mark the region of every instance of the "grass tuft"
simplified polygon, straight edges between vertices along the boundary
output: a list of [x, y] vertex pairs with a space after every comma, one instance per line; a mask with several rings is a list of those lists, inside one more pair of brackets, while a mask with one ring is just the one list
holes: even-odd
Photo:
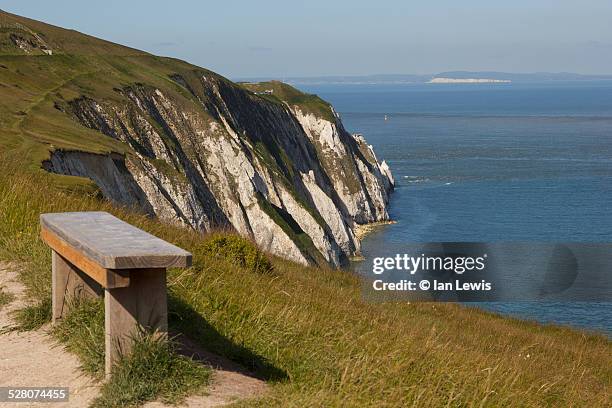
[[14, 316], [17, 324], [13, 329], [17, 331], [28, 331], [40, 329], [45, 324], [51, 321], [51, 299], [46, 298], [36, 303], [25, 307], [16, 311]]
[[[211, 369], [176, 353], [176, 344], [172, 341], [164, 341], [151, 335], [141, 334], [136, 337], [132, 354], [122, 357], [115, 368], [111, 377], [102, 387], [100, 396], [95, 400], [93, 406], [98, 407], [112, 407], [135, 406], [147, 401], [159, 399], [169, 403], [179, 403], [188, 395], [203, 391], [209, 380]], [[100, 380], [104, 378], [104, 352], [105, 348], [104, 325], [104, 307], [101, 299], [77, 298], [69, 306], [70, 313], [52, 328], [52, 334], [70, 351], [78, 356], [83, 370]]]
[[98, 408], [136, 406], [148, 401], [160, 399], [165, 403], [176, 404], [182, 402], [187, 395], [202, 393], [209, 382], [211, 369], [175, 352], [173, 341], [168, 342], [153, 335], [140, 335], [135, 341], [131, 354], [122, 358], [114, 368], [112, 378], [102, 386], [101, 395], [91, 405]]
[[64, 344], [66, 349], [76, 354], [79, 358], [82, 369], [91, 375], [100, 379], [104, 374], [104, 352], [105, 348], [104, 319], [104, 305], [101, 299], [94, 300], [82, 298], [73, 302], [69, 305], [70, 311], [59, 323], [54, 325], [51, 331], [54, 337]]

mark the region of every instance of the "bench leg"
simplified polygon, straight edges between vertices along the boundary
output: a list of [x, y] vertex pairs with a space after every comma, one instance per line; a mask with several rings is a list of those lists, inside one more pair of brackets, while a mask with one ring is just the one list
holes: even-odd
[[94, 298], [102, 295], [102, 288], [96, 282], [57, 253], [52, 250], [52, 320], [54, 324], [67, 314], [71, 299], [82, 297], [89, 297]]
[[105, 371], [107, 378], [110, 374], [111, 369], [122, 354], [128, 354], [131, 349], [131, 337], [137, 334], [139, 327], [149, 332], [154, 332], [163, 337], [167, 337], [167, 304], [166, 281], [166, 269], [130, 270], [130, 286], [123, 288], [105, 289]]

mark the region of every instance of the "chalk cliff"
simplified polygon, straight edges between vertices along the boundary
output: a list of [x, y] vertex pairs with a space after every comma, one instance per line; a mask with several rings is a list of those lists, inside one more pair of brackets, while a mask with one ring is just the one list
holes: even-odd
[[[304, 264], [330, 264], [338, 267], [360, 250], [353, 225], [386, 220], [388, 197], [394, 183], [388, 165], [380, 162], [362, 136], [349, 134], [330, 105], [314, 95], [307, 95], [281, 82], [237, 84], [207, 70], [173, 59], [158, 57], [26, 19], [15, 22], [6, 13], [2, 28], [8, 32], [0, 42], [5, 52], [32, 59], [32, 64], [52, 65], [59, 84], [45, 98], [53, 102], [53, 113], [48, 113], [45, 120], [52, 117], [72, 132], [75, 125], [89, 135], [94, 132], [102, 138], [111, 138], [126, 147], [123, 151], [97, 152], [73, 140], [65, 147], [54, 145], [42, 167], [50, 172], [89, 178], [95, 182], [104, 196], [120, 204], [134, 207], [165, 220], [203, 231], [219, 228], [230, 228], [253, 239], [262, 247], [273, 253]], [[74, 125], [62, 124], [66, 118]]]

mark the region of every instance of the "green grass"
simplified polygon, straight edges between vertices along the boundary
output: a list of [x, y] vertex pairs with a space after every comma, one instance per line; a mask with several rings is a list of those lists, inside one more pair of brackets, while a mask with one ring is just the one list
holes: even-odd
[[263, 94], [259, 97], [277, 103], [282, 102], [286, 103], [290, 106], [296, 106], [306, 113], [310, 113], [334, 123], [336, 120], [332, 110], [331, 105], [316, 95], [304, 93], [289, 85], [279, 81], [267, 81], [269, 82], [249, 83], [240, 83], [241, 86], [253, 92], [259, 93], [268, 90], [272, 90], [273, 94]]
[[[109, 381], [103, 384], [100, 395], [93, 403], [93, 407], [113, 407], [136, 406], [145, 402], [158, 399], [170, 403], [179, 403], [188, 395], [203, 392], [210, 379], [211, 369], [176, 352], [177, 345], [172, 341], [166, 342], [155, 336], [141, 333], [135, 335], [133, 351], [129, 356], [122, 356], [117, 364]], [[104, 374], [104, 309], [102, 300], [80, 299], [70, 304], [70, 312], [59, 324], [53, 327], [52, 333], [67, 349], [78, 356], [84, 371], [102, 381]]]
[[273, 273], [273, 266], [269, 259], [262, 251], [258, 249], [254, 243], [243, 237], [229, 233], [216, 233], [210, 235], [197, 250], [199, 256], [221, 259], [252, 272], [261, 273]]
[[134, 340], [133, 348], [130, 355], [121, 359], [115, 367], [111, 379], [103, 385], [100, 396], [93, 402], [92, 407], [114, 407], [137, 406], [147, 401], [158, 399], [165, 403], [174, 404], [182, 402], [187, 395], [203, 393], [209, 382], [212, 370], [186, 357], [180, 355], [173, 351], [173, 343], [150, 335], [144, 335]]
[[69, 351], [77, 355], [80, 361], [82, 369], [89, 374], [101, 380], [104, 375], [104, 367], [105, 363], [104, 358], [105, 343], [104, 332], [104, 306], [102, 300], [79, 299], [70, 304], [70, 312], [57, 325], [53, 326], [51, 332], [55, 338], [59, 340], [65, 347]]
[[13, 329], [17, 331], [25, 331], [36, 330], [40, 328], [51, 320], [51, 299], [46, 297], [39, 300], [34, 304], [25, 307], [16, 311], [14, 317], [17, 324]]

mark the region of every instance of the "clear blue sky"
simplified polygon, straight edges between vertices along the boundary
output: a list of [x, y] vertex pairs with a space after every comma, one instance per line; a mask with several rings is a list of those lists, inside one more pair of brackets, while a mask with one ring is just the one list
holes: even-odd
[[0, 9], [80, 31], [157, 54], [177, 57], [208, 68], [230, 77], [348, 75], [399, 73], [433, 73], [449, 70], [492, 70], [516, 72], [541, 71], [591, 73], [612, 73], [612, 0], [487, 0], [437, 0], [421, 1], [393, 0], [359, 1], [321, 0], [297, 1], [263, 0], [241, 1], [121, 0], [96, 1], [58, 0], [50, 1], [0, 0]]

